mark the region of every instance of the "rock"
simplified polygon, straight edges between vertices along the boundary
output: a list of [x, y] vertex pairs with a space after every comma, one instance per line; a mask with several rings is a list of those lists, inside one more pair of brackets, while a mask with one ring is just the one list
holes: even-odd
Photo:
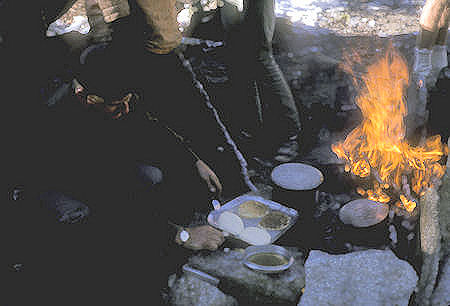
[[420, 199], [420, 205], [419, 203], [420, 213], [419, 238], [422, 263], [419, 282], [417, 287], [416, 302], [422, 306], [430, 305], [432, 293], [436, 283], [439, 267], [441, 244], [441, 237], [439, 225], [439, 206], [440, 199], [436, 187], [432, 186], [426, 190], [425, 194]]
[[446, 306], [450, 305], [450, 260], [448, 256], [442, 266], [439, 281], [437, 287], [434, 292], [431, 299], [431, 305], [436, 306]]
[[334, 195], [335, 200], [341, 204], [343, 204], [349, 202], [351, 199], [350, 195], [343, 193], [345, 194], [340, 194]]
[[332, 255], [316, 250], [311, 251], [305, 263], [306, 283], [305, 291], [298, 306], [346, 305], [402, 305], [406, 306], [418, 280], [417, 274], [409, 263], [399, 259], [389, 250], [375, 250], [374, 249], [340, 255]]
[[441, 237], [441, 251], [442, 259], [439, 265], [441, 267], [437, 277], [437, 285], [431, 297], [431, 305], [436, 306], [450, 305], [450, 159], [447, 159], [447, 169], [446, 173], [442, 179], [442, 183], [439, 190], [439, 195], [440, 199], [439, 204], [439, 221]]
[[243, 260], [245, 255], [245, 251], [233, 250], [226, 253], [222, 252], [216, 252], [207, 256], [203, 255], [197, 255], [190, 258], [188, 264], [192, 267], [200, 270], [220, 279], [220, 287], [225, 293], [233, 295], [237, 299], [240, 304], [262, 305], [266, 304], [275, 305], [290, 305], [297, 302], [305, 283], [303, 263], [303, 255], [294, 248], [287, 248], [294, 258], [295, 262], [288, 270], [277, 274], [266, 274], [253, 271], [243, 265]]
[[[447, 158], [447, 169], [445, 174], [442, 179], [442, 183], [439, 190], [440, 201], [439, 206], [439, 216], [440, 230], [442, 237], [442, 249], [445, 255], [450, 255], [450, 158]], [[450, 137], [449, 139], [449, 145], [450, 143]]]
[[352, 200], [354, 201], [349, 202], [342, 207], [339, 212], [339, 217], [343, 223], [352, 225], [356, 227], [366, 227], [377, 224], [386, 218], [389, 212], [389, 207], [388, 205], [364, 199]]
[[389, 227], [389, 231], [390, 233], [389, 237], [392, 243], [392, 244], [396, 245], [398, 241], [397, 238], [397, 232], [395, 226], [391, 224]]
[[231, 306], [238, 305], [237, 301], [233, 297], [226, 295], [216, 287], [204, 281], [192, 276], [187, 275], [183, 275], [176, 280], [170, 289], [171, 295], [171, 304], [175, 306]]

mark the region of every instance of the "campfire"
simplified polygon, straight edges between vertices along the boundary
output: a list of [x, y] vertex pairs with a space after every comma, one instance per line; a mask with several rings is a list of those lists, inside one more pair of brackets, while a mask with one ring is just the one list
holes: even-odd
[[352, 62], [347, 60], [343, 68], [353, 76], [353, 83], [360, 89], [356, 102], [363, 115], [362, 122], [348, 134], [344, 141], [331, 145], [333, 152], [341, 159], [345, 161], [345, 171], [359, 177], [363, 183], [356, 190], [362, 197], [381, 203], [386, 203], [400, 207], [412, 214], [420, 198], [427, 189], [438, 182], [445, 172], [445, 166], [440, 163], [445, 155], [448, 155], [448, 147], [442, 144], [440, 135], [433, 136], [422, 140], [419, 144], [414, 146], [408, 143], [405, 137], [405, 128], [404, 119], [407, 114], [407, 106], [404, 94], [408, 84], [409, 75], [406, 60], [391, 46], [384, 56], [368, 67], [365, 75], [359, 76], [353, 71], [352, 66], [357, 63], [358, 56], [352, 56]]

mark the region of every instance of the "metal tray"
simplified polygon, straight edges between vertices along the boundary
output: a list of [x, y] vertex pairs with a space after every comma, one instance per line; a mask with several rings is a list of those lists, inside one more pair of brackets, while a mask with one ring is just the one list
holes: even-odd
[[[223, 212], [228, 211], [232, 212], [238, 215], [238, 207], [243, 203], [247, 201], [252, 200], [257, 201], [263, 204], [267, 205], [270, 211], [279, 211], [289, 216], [290, 220], [288, 226], [281, 230], [267, 230], [267, 231], [271, 237], [270, 244], [277, 240], [277, 239], [294, 225], [298, 218], [298, 214], [297, 210], [290, 208], [273, 201], [264, 198], [259, 196], [251, 195], [242, 195], [224, 204], [218, 209], [214, 210], [210, 212], [207, 219], [209, 224], [214, 227], [223, 230], [217, 223], [218, 218]], [[244, 224], [244, 228], [249, 227], [257, 227], [262, 218], [241, 218]], [[232, 234], [228, 234], [237, 239], [244, 241], [249, 244], [251, 244], [250, 242], [242, 239], [242, 238]]]

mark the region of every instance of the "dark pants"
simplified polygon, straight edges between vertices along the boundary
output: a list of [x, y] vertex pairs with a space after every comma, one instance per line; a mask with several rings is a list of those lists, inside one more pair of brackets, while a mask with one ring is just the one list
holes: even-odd
[[[184, 264], [189, 252], [171, 243], [174, 238], [167, 235], [167, 220], [185, 225], [191, 221], [195, 211], [208, 211], [209, 206], [207, 189], [201, 183], [190, 158], [183, 158], [182, 146], [166, 146], [163, 138], [147, 133], [145, 122], [133, 121], [103, 121], [99, 118], [90, 118], [89, 114], [77, 113], [77, 107], [70, 103], [62, 109], [51, 112], [46, 121], [48, 125], [46, 154], [42, 154], [47, 161], [41, 160], [41, 167], [34, 180], [41, 191], [56, 191], [88, 206], [91, 214], [80, 224], [63, 224], [54, 222], [43, 230], [40, 248], [34, 250], [33, 263], [28, 265], [32, 271], [27, 275], [34, 277], [40, 274], [48, 274], [47, 280], [39, 282], [40, 292], [47, 294], [46, 301], [56, 290], [66, 297], [80, 290], [87, 293], [73, 297], [89, 302], [92, 296], [98, 304], [117, 300], [135, 305], [159, 299], [160, 289], [167, 285], [167, 276]], [[55, 209], [55, 194], [41, 192], [41, 201], [45, 209]], [[165, 157], [158, 154], [159, 159], [152, 153], [160, 146], [164, 147]], [[151, 167], [152, 159], [158, 168]]]
[[236, 100], [240, 102], [238, 108], [233, 114], [232, 122], [244, 122], [248, 125], [243, 127], [253, 132], [258, 125], [262, 125], [263, 131], [267, 132], [275, 137], [272, 141], [285, 141], [290, 137], [298, 134], [301, 126], [297, 107], [289, 87], [279, 67], [274, 58], [272, 50], [272, 42], [275, 26], [274, 0], [249, 0], [244, 2], [244, 12], [240, 13], [237, 8], [227, 3], [221, 10], [222, 21], [227, 34], [226, 40], [228, 48], [227, 54], [231, 72], [230, 75], [231, 83], [237, 94]]
[[[54, 223], [45, 230], [45, 239], [41, 239], [42, 243], [39, 250], [34, 250], [34, 265], [27, 262], [28, 276], [47, 275], [38, 285], [41, 296], [46, 293], [44, 301], [48, 301], [56, 294], [79, 301], [102, 303], [116, 301], [138, 305], [148, 303], [160, 306], [161, 290], [167, 286], [167, 281], [170, 274], [178, 272], [192, 252], [173, 243], [174, 237], [167, 234], [167, 221], [171, 220], [183, 225], [190, 222], [195, 211], [207, 211], [209, 202], [203, 199], [200, 186], [185, 181], [185, 185], [180, 185], [179, 178], [166, 178], [170, 185], [165, 185], [162, 173], [158, 168], [139, 163], [133, 172], [137, 177], [129, 179], [135, 182], [133, 191], [101, 188], [100, 194], [93, 195], [86, 203], [90, 206], [92, 215], [80, 224], [62, 224]], [[40, 199], [48, 209], [55, 193], [43, 193]], [[132, 185], [127, 176], [118, 176], [123, 188]], [[178, 174], [185, 178], [193, 174]], [[179, 181], [174, 187], [170, 182]], [[202, 205], [206, 207], [193, 207]]]

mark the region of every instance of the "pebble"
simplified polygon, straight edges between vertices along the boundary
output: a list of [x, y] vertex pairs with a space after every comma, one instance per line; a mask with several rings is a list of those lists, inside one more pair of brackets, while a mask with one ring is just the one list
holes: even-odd
[[390, 233], [389, 237], [393, 244], [396, 244], [397, 242], [397, 232], [394, 225], [390, 225], [389, 227], [389, 231]]
[[415, 225], [416, 224], [413, 224], [407, 221], [408, 220], [403, 220], [401, 223], [402, 226], [406, 229], [410, 231], [414, 229]]
[[374, 20], [370, 20], [368, 23], [368, 26], [373, 27], [375, 26], [375, 21]]

